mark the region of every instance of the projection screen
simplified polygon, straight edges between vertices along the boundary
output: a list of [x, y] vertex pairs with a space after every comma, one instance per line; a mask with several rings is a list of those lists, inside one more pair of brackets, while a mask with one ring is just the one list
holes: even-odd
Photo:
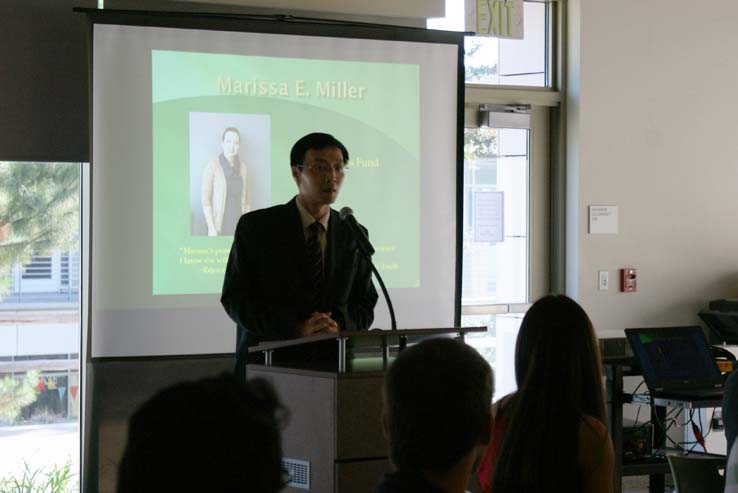
[[[133, 25], [95, 21], [92, 26], [92, 161], [90, 325], [92, 357], [142, 356], [229, 353], [235, 349], [235, 328], [218, 301], [233, 232], [211, 236], [203, 211], [206, 165], [218, 157], [226, 129], [236, 128], [240, 135], [239, 159], [247, 167], [247, 208], [253, 210], [289, 201], [298, 192], [290, 174], [289, 151], [297, 138], [314, 131], [331, 133], [345, 144], [351, 155], [348, 172], [335, 209], [350, 205], [359, 221], [368, 228], [376, 253], [373, 259], [388, 286], [400, 328], [453, 326], [458, 320], [457, 244], [457, 166], [461, 155], [460, 138], [460, 35], [386, 29], [354, 38], [329, 26], [305, 28], [288, 24], [260, 29], [256, 22], [245, 32], [200, 28]], [[373, 327], [389, 329], [389, 314], [380, 294]]]

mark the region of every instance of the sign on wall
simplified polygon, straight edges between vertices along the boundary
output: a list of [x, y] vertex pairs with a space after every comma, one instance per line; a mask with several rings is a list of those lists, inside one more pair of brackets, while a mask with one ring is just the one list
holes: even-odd
[[524, 35], [523, 8], [523, 0], [465, 0], [466, 24], [466, 30], [475, 32], [479, 36], [486, 36], [502, 38], [523, 39]]
[[474, 202], [474, 242], [499, 243], [504, 241], [504, 192], [500, 191], [487, 191], [485, 192], [475, 192], [473, 196]]
[[614, 205], [589, 205], [589, 234], [618, 234], [618, 206]]

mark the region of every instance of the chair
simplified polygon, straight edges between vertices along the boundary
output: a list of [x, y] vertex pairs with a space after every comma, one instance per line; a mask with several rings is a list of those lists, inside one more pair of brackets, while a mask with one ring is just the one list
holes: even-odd
[[725, 466], [724, 459], [716, 460], [712, 458], [690, 457], [675, 455], [669, 455], [667, 457], [676, 488], [676, 493], [722, 493], [724, 489], [725, 483], [724, 477], [720, 475], [718, 469]]

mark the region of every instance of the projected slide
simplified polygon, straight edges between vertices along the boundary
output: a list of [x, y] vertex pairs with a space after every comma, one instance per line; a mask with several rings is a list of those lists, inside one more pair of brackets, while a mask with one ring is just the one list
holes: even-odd
[[349, 205], [367, 228], [377, 252], [373, 258], [389, 288], [414, 288], [420, 286], [420, 72], [418, 64], [368, 62], [151, 50], [151, 66], [153, 182], [152, 189], [152, 294], [163, 295], [219, 293], [236, 223], [242, 213], [289, 201], [298, 192], [290, 173], [289, 152], [295, 140], [313, 131], [330, 132], [346, 145], [350, 153], [349, 169], [336, 208]]

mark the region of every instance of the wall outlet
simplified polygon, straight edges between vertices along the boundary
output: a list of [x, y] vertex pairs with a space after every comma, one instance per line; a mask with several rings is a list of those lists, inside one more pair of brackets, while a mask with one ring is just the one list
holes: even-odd
[[598, 271], [598, 290], [602, 291], [603, 290], [608, 290], [609, 288], [609, 275], [608, 271]]

